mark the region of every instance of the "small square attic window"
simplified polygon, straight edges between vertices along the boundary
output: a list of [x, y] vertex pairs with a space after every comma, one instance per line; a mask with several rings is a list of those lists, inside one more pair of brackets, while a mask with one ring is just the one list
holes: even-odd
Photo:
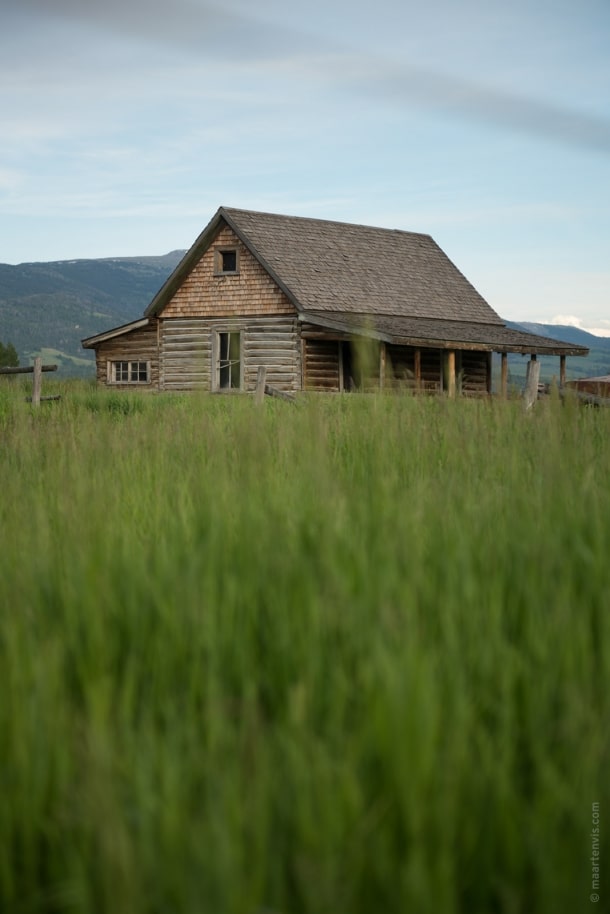
[[214, 271], [216, 275], [235, 274], [239, 273], [239, 261], [238, 250], [235, 248], [220, 248], [215, 250], [215, 258]]

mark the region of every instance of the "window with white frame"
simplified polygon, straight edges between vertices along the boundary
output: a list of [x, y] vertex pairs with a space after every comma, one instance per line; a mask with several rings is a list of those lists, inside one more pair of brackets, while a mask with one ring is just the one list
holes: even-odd
[[219, 389], [240, 389], [242, 377], [241, 356], [241, 331], [218, 332], [217, 339], [217, 385]]
[[150, 382], [150, 362], [146, 361], [137, 361], [120, 360], [109, 362], [108, 369], [108, 376], [110, 383], [123, 384], [146, 384]]

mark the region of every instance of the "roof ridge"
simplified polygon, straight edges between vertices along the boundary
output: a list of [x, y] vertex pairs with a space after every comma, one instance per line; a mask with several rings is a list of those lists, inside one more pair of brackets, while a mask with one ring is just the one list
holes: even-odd
[[384, 233], [398, 233], [404, 235], [412, 235], [426, 238], [434, 240], [430, 233], [416, 231], [405, 229], [384, 227], [367, 223], [352, 222], [334, 219], [323, 219], [319, 217], [313, 217], [298, 215], [294, 215], [258, 210], [251, 210], [238, 207], [223, 206], [219, 207], [219, 212], [225, 212], [229, 214], [241, 213], [247, 215], [268, 217], [285, 220], [295, 220], [312, 223], [332, 225], [340, 227], [348, 227], [378, 231]]

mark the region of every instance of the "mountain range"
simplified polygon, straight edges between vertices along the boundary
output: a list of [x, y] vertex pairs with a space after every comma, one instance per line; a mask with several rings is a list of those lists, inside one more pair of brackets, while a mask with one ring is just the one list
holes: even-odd
[[153, 256], [25, 263], [17, 265], [0, 264], [0, 341], [13, 343], [23, 364], [29, 364], [36, 355], [42, 355], [44, 361], [57, 363], [62, 376], [94, 376], [94, 354], [81, 348], [82, 339], [138, 318], [186, 252], [177, 250], [158, 257]]
[[[81, 348], [82, 339], [139, 318], [156, 293], [182, 258], [186, 251], [176, 250], [161, 256], [151, 256], [24, 263], [17, 265], [0, 264], [0, 341], [13, 343], [23, 364], [29, 364], [35, 356], [42, 355], [44, 361], [59, 364], [58, 376], [94, 377], [94, 353]], [[586, 358], [571, 357], [566, 361], [569, 378], [610, 374], [610, 338], [600, 337], [571, 326], [506, 321], [510, 327], [589, 347], [590, 355]], [[508, 359], [512, 381], [519, 382], [525, 375], [527, 358], [512, 354]], [[558, 358], [541, 356], [541, 378], [547, 381], [558, 374]]]
[[[527, 322], [516, 323], [506, 320], [507, 326], [570, 343], [588, 347], [589, 355], [585, 357], [571, 356], [566, 359], [566, 374], [568, 379], [587, 377], [597, 377], [610, 374], [610, 337], [600, 337], [574, 326]], [[510, 376], [513, 383], [521, 383], [525, 378], [528, 357], [524, 357], [518, 354], [509, 354], [508, 360]], [[539, 356], [541, 381], [549, 382], [559, 376], [559, 360], [557, 356]]]

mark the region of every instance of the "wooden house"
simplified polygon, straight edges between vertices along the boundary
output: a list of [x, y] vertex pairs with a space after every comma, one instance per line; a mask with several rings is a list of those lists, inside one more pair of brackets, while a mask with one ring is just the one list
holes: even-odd
[[507, 389], [507, 352], [553, 354], [560, 357], [560, 377], [565, 378], [565, 356], [588, 354], [586, 348], [510, 329], [428, 235], [402, 231], [221, 207], [151, 302], [141, 319], [83, 340], [83, 347], [95, 350], [98, 382], [117, 389], [253, 391], [260, 365], [266, 368], [267, 383], [282, 391], [339, 391], [401, 387], [450, 393], [485, 394], [491, 392], [491, 353], [502, 353], [502, 388]]

